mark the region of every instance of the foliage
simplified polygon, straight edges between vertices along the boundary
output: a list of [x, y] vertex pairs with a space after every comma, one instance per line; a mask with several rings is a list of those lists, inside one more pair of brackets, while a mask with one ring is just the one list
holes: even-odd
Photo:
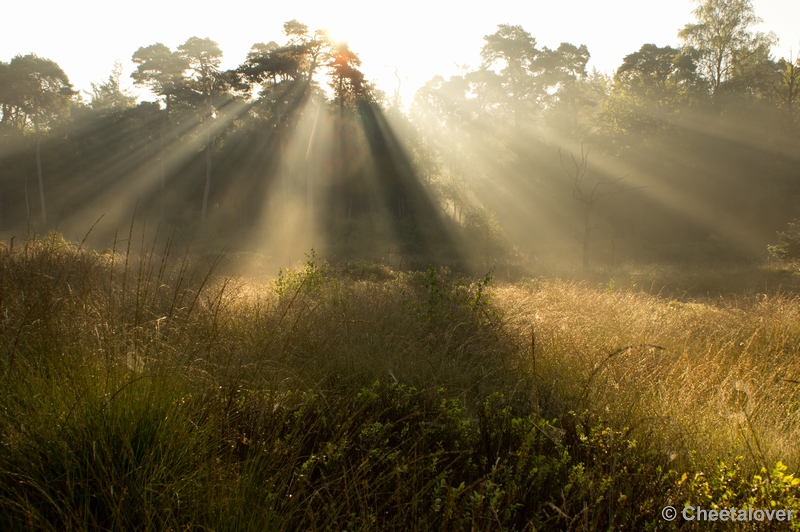
[[615, 86], [614, 93], [604, 105], [609, 120], [617, 130], [629, 133], [643, 134], [666, 127], [669, 123], [671, 115], [678, 112], [681, 106], [696, 100], [704, 87], [696, 72], [696, 64], [692, 56], [671, 47], [658, 47], [652, 44], [645, 44], [637, 52], [627, 55], [618, 69], [614, 78]]
[[131, 95], [129, 91], [122, 89], [121, 83], [122, 69], [122, 63], [116, 62], [113, 69], [106, 82], [98, 84], [92, 82], [92, 90], [90, 106], [95, 110], [120, 113], [126, 109], [133, 108], [136, 102], [136, 98]]
[[3, 123], [10, 119], [11, 124], [22, 129], [33, 127], [48, 130], [69, 115], [70, 101], [74, 92], [66, 74], [54, 61], [32, 54], [23, 56], [19, 55], [13, 58], [8, 66], [6, 91], [3, 95], [4, 110]]
[[696, 55], [700, 68], [714, 95], [740, 72], [738, 66], [745, 64], [750, 57], [762, 50], [768, 50], [777, 40], [774, 34], [752, 33], [749, 28], [760, 23], [761, 19], [756, 16], [750, 0], [697, 0], [698, 6], [694, 11], [698, 23], [686, 25], [679, 34], [692, 54]]
[[[675, 484], [685, 499], [684, 505], [716, 510], [735, 508], [739, 510], [749, 508], [773, 511], [782, 510], [792, 510], [795, 515], [800, 511], [800, 480], [792, 474], [786, 474], [787, 466], [778, 461], [770, 472], [763, 466], [758, 474], [749, 475], [740, 467], [744, 457], [738, 456], [728, 465], [719, 459], [715, 468], [706, 473], [698, 472], [693, 475], [685, 472]], [[792, 530], [800, 528], [795, 519], [789, 525]]]
[[330, 275], [329, 265], [318, 256], [312, 247], [310, 254], [306, 254], [306, 259], [303, 265], [299, 270], [283, 269], [279, 270], [277, 278], [274, 283], [274, 287], [275, 291], [278, 296], [293, 296], [296, 292], [301, 292], [313, 294], [318, 294], [332, 278]]
[[768, 246], [769, 253], [781, 260], [796, 265], [800, 260], [800, 221], [797, 220], [789, 222], [787, 231], [777, 233], [778, 244]]
[[428, 269], [421, 281], [426, 294], [425, 304], [418, 311], [423, 320], [436, 324], [457, 322], [463, 319], [477, 319], [480, 323], [484, 320], [491, 320], [495, 313], [491, 310], [488, 292], [493, 278], [489, 272], [481, 279], [467, 286], [461, 278], [452, 278], [449, 271], [443, 270], [438, 273], [433, 266], [429, 265]]

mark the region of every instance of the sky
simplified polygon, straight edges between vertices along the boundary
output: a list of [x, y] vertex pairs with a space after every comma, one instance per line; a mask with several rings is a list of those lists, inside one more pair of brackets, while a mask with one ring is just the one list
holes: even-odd
[[[0, 60], [9, 61], [14, 55], [32, 53], [57, 61], [78, 90], [89, 91], [92, 83], [106, 80], [116, 60], [121, 62], [125, 73], [123, 87], [134, 67], [130, 57], [140, 47], [161, 42], [173, 49], [193, 36], [213, 38], [223, 50], [223, 68], [233, 68], [242, 63], [253, 43], [274, 41], [283, 44], [282, 23], [296, 18], [313, 30], [327, 28], [335, 39], [348, 41], [352, 50], [361, 56], [364, 75], [391, 96], [399, 84], [403, 101], [407, 106], [416, 90], [435, 75], [458, 75], [461, 66], [477, 67], [484, 36], [495, 32], [498, 24], [521, 25], [536, 38], [539, 46], [557, 47], [561, 42], [587, 45], [592, 56], [589, 68], [612, 74], [624, 57], [646, 43], [678, 46], [677, 30], [693, 20], [691, 0], [664, 0], [655, 3], [638, 0], [569, 0], [487, 1], [482, 10], [462, 1], [410, 0], [393, 4], [359, 0], [288, 2], [139, 0], [134, 3], [114, 3], [96, 0], [70, 2], [41, 0], [33, 4], [16, 0], [0, 0], [0, 9], [6, 22], [0, 35]], [[800, 50], [800, 0], [752, 0], [757, 15], [765, 21], [756, 29], [775, 32], [781, 41], [772, 52], [783, 58]]]

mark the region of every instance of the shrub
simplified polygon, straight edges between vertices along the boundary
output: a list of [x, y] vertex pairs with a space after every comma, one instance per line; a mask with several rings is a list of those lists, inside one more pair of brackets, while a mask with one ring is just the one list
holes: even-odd
[[781, 260], [789, 263], [796, 267], [800, 264], [800, 220], [794, 220], [788, 224], [788, 229], [784, 232], [777, 232], [778, 244], [768, 246], [768, 250], [772, 255]]

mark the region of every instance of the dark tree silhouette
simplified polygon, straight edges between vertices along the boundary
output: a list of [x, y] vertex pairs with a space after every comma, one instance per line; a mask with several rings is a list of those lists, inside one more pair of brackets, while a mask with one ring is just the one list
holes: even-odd
[[162, 118], [160, 133], [160, 185], [163, 193], [165, 185], [165, 146], [170, 117], [171, 105], [184, 88], [183, 72], [188, 68], [186, 61], [179, 53], [171, 51], [168, 47], [160, 43], [140, 48], [133, 55], [132, 60], [138, 67], [131, 75], [137, 85], [149, 87], [152, 92], [163, 99], [165, 109]]
[[69, 114], [69, 104], [74, 92], [67, 76], [57, 64], [49, 59], [41, 58], [34, 54], [23, 56], [17, 56], [11, 61], [8, 71], [11, 89], [11, 103], [16, 107], [17, 115], [21, 114], [24, 118], [18, 121], [19, 126], [24, 128], [27, 122], [32, 122], [35, 134], [36, 159], [42, 223], [47, 223], [47, 216], [41, 154], [41, 144], [42, 134], [58, 120]]
[[228, 85], [226, 77], [219, 70], [222, 54], [217, 43], [211, 39], [205, 38], [192, 37], [178, 47], [178, 51], [188, 67], [189, 76], [186, 81], [186, 85], [192, 93], [205, 102], [205, 113], [202, 121], [205, 131], [205, 145], [206, 173], [201, 215], [202, 221], [207, 219], [208, 202], [211, 186], [212, 164], [212, 125], [214, 110], [213, 102], [215, 94], [224, 91]]

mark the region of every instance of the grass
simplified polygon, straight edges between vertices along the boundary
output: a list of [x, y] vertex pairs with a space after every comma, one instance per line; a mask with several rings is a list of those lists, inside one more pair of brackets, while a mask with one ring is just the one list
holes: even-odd
[[362, 261], [335, 268], [312, 253], [300, 269], [281, 272], [276, 279], [221, 277], [186, 253], [174, 257], [169, 237], [160, 244], [127, 240], [100, 254], [51, 235], [0, 249], [0, 389], [5, 399], [0, 417], [0, 522], [5, 530], [207, 529], [212, 530], [418, 530], [665, 529], [659, 513], [665, 504], [742, 505], [798, 509], [800, 450], [798, 432], [800, 300], [788, 295], [727, 297], [698, 301], [680, 301], [631, 289], [543, 279], [493, 286], [489, 277], [466, 281], [440, 270], [405, 273]]
[[[638, 419], [674, 426], [681, 443], [674, 446], [712, 456], [724, 449], [749, 456], [753, 463], [773, 463], [783, 459], [796, 469], [800, 455], [800, 424], [797, 419], [800, 334], [800, 301], [794, 296], [759, 296], [684, 302], [627, 290], [591, 289], [584, 284], [550, 281], [499, 287], [495, 300], [509, 319], [508, 329], [515, 330], [520, 345], [534, 332], [538, 346], [537, 378], [556, 384], [577, 379], [586, 382], [579, 396], [589, 406], [610, 413], [626, 424]], [[675, 456], [686, 460], [690, 457], [684, 452]], [[572, 375], [566, 375], [562, 367], [569, 366]]]

